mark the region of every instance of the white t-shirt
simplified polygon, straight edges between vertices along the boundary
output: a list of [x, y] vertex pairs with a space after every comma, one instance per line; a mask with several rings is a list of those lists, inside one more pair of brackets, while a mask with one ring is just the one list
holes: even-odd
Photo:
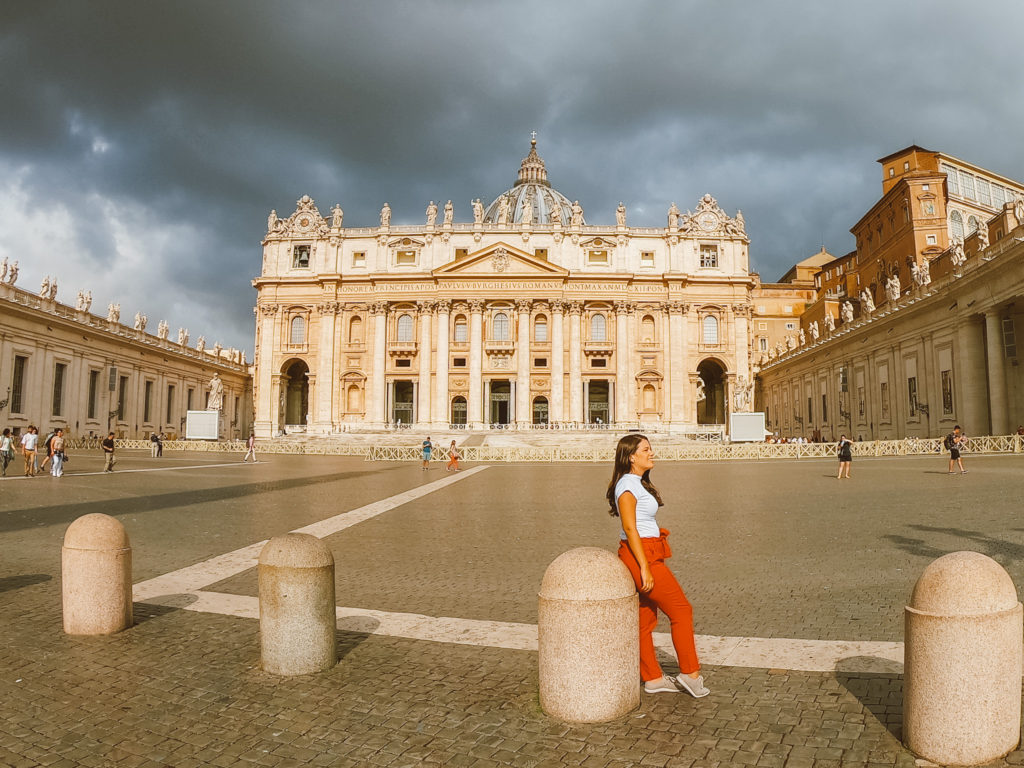
[[24, 450], [35, 451], [39, 439], [38, 434], [30, 433], [26, 433], [22, 438], [21, 443]]
[[[616, 484], [615, 491], [616, 505], [621, 494], [627, 491], [631, 493], [636, 500], [636, 525], [638, 533], [641, 538], [656, 538], [660, 536], [660, 529], [656, 519], [656, 515], [658, 508], [658, 502], [642, 485], [640, 476], [632, 473], [628, 473], [620, 478]], [[620, 540], [626, 540], [626, 535], [623, 529], [620, 533]]]

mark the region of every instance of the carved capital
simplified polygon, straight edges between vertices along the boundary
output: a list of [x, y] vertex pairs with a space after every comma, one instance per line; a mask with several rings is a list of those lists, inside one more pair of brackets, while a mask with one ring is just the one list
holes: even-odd
[[615, 301], [614, 304], [615, 313], [620, 316], [627, 315], [632, 309], [632, 305], [627, 301]]
[[515, 299], [515, 305], [516, 311], [520, 313], [530, 313], [532, 308], [533, 302], [529, 299]]
[[431, 314], [434, 310], [436, 302], [428, 299], [426, 300], [421, 300], [416, 303], [420, 314], [422, 315]]
[[435, 302], [434, 306], [435, 310], [438, 314], [446, 314], [450, 313], [452, 306], [451, 300], [447, 299], [442, 299]]
[[481, 299], [472, 299], [468, 301], [470, 313], [479, 314], [483, 312], [485, 307], [485, 301]]
[[339, 313], [340, 306], [338, 302], [326, 302], [316, 306], [316, 308], [321, 315], [333, 315]]
[[545, 313], [550, 312], [551, 308], [547, 302], [542, 301], [538, 301], [534, 303], [534, 309], [539, 312], [543, 312]]
[[267, 316], [271, 316], [276, 315], [280, 308], [279, 305], [271, 304], [259, 304], [259, 312]]
[[568, 311], [570, 315], [581, 315], [583, 311], [583, 301], [570, 301], [566, 303]]
[[551, 311], [556, 314], [564, 314], [566, 307], [566, 301], [559, 299], [555, 299], [550, 302]]
[[685, 314], [688, 309], [687, 305], [683, 302], [679, 301], [668, 301], [662, 303], [662, 311], [663, 311], [669, 314]]
[[388, 310], [388, 301], [379, 300], [371, 303], [369, 308], [371, 315], [386, 315]]
[[453, 302], [452, 311], [458, 313], [465, 313], [469, 311], [469, 306], [466, 302], [462, 301]]

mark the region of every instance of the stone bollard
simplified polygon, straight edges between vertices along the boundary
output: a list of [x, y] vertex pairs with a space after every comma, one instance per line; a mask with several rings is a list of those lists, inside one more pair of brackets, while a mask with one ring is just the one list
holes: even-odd
[[334, 562], [331, 552], [319, 538], [308, 534], [290, 533], [272, 538], [260, 553], [258, 566], [261, 654], [262, 666], [265, 671], [281, 675], [309, 674], [331, 669], [337, 662]]
[[117, 633], [133, 624], [132, 590], [131, 586], [132, 552], [124, 526], [113, 517], [99, 513], [91, 513], [76, 519], [66, 531], [62, 548], [62, 600], [64, 633], [75, 635], [103, 635]]
[[921, 574], [905, 612], [905, 646], [903, 734], [905, 745], [920, 757], [942, 765], [977, 765], [995, 760], [1015, 749], [1020, 739], [1021, 695], [1024, 613], [1011, 578], [997, 562], [977, 552], [960, 551], [937, 558]]
[[622, 716], [637, 708], [640, 702], [638, 595], [628, 570], [615, 555], [603, 549], [586, 547], [571, 550], [557, 557], [546, 570], [539, 594], [538, 624], [540, 705], [550, 715], [571, 722], [602, 722]]

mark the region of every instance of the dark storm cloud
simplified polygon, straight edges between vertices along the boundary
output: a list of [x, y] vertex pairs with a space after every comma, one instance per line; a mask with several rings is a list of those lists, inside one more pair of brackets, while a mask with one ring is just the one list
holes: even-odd
[[0, 37], [4, 109], [0, 111], [0, 171], [7, 177], [5, 213], [52, 211], [51, 224], [76, 251], [51, 267], [44, 220], [16, 245], [28, 285], [73, 263], [110, 295], [211, 337], [215, 329], [194, 327], [198, 319], [222, 328], [222, 341], [251, 349], [251, 278], [259, 264], [259, 242], [270, 207], [285, 216], [302, 193], [315, 196], [323, 212], [339, 200], [351, 226], [373, 224], [385, 199], [395, 208], [395, 222], [420, 222], [427, 200], [454, 200], [457, 218], [467, 219], [472, 197], [492, 198], [511, 184], [534, 128], [554, 186], [584, 205], [591, 223], [609, 222], [619, 199], [627, 204], [631, 225], [662, 225], [670, 201], [685, 209], [709, 191], [731, 212], [742, 207], [752, 236], [752, 265], [770, 280], [823, 244], [838, 255], [853, 247], [848, 230], [881, 193], [876, 158], [916, 141], [1021, 180], [1024, 166], [1016, 136], [1024, 109], [1014, 87], [1015, 32], [1024, 18], [1017, 2], [993, 2], [967, 13], [956, 3], [748, 3], [728, 0], [716, 3], [270, 3], [9, 3]]

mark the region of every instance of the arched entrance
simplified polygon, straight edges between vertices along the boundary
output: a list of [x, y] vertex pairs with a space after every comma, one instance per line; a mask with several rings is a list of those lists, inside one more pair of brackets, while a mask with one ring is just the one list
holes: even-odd
[[309, 366], [302, 360], [294, 360], [285, 364], [281, 381], [283, 408], [283, 420], [285, 425], [294, 426], [306, 426], [309, 408], [309, 385], [307, 376], [309, 372]]
[[726, 413], [725, 404], [725, 370], [717, 361], [709, 358], [702, 361], [698, 366], [697, 371], [704, 384], [705, 399], [697, 402], [697, 424], [725, 424]]
[[536, 425], [545, 425], [549, 423], [549, 406], [547, 398], [543, 396], [538, 396], [533, 400], [532, 417], [532, 423]]
[[600, 379], [591, 379], [586, 383], [587, 413], [587, 423], [607, 424], [611, 421], [610, 404], [611, 394], [609, 381]]
[[450, 424], [454, 425], [467, 425], [467, 402], [465, 397], [461, 396], [457, 396], [452, 399], [451, 406]]

